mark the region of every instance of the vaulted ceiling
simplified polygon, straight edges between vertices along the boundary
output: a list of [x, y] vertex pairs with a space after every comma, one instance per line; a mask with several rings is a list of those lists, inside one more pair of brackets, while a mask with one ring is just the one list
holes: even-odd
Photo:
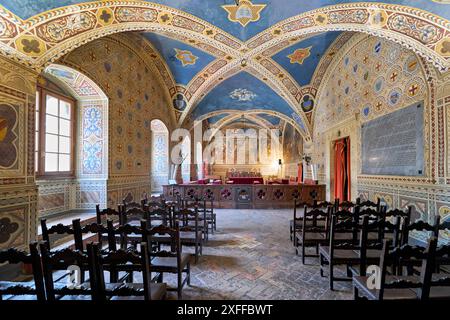
[[[234, 114], [249, 113], [255, 123], [263, 123], [276, 126], [289, 121], [306, 139], [310, 136], [312, 111], [315, 106], [314, 98], [325, 70], [341, 46], [353, 36], [352, 28], [319, 28], [330, 20], [382, 23], [389, 13], [389, 8], [385, 7], [380, 11], [376, 4], [393, 4], [399, 10], [409, 10], [400, 6], [414, 6], [418, 12], [428, 12], [446, 19], [450, 18], [450, 0], [393, 0], [360, 2], [356, 0], [331, 1], [327, 0], [302, 1], [298, 0], [240, 0], [238, 6], [234, 0], [156, 0], [154, 1], [110, 1], [106, 4], [100, 2], [67, 8], [65, 14], [90, 10], [96, 14], [97, 23], [105, 27], [119, 22], [119, 8], [121, 17], [140, 16], [130, 9], [141, 3], [157, 11], [157, 16], [141, 7], [142, 21], [157, 21], [158, 25], [142, 27], [141, 36], [165, 70], [162, 74], [170, 74], [170, 80], [165, 78], [180, 125], [187, 120], [203, 119], [212, 124], [229, 119]], [[84, 3], [84, 0], [0, 0], [0, 5], [7, 9], [3, 11], [15, 17], [17, 23], [26, 26], [36, 25], [59, 14], [57, 8]], [[188, 32], [184, 32], [171, 28], [175, 13], [185, 17], [177, 25], [212, 39], [207, 41]], [[312, 23], [318, 25], [314, 32], [298, 33], [294, 36], [284, 36], [292, 30]], [[81, 16], [70, 24], [60, 28], [75, 28], [89, 18]], [[344, 4], [350, 5], [333, 7], [334, 11], [327, 15], [315, 10], [323, 7]], [[313, 18], [306, 17], [302, 20], [288, 20], [290, 18], [310, 11]], [[104, 10], [102, 6], [116, 2], [119, 7]], [[52, 47], [53, 43], [47, 43], [47, 50]], [[361, 7], [368, 11], [358, 11]], [[157, 26], [167, 25], [166, 29]], [[422, 27], [417, 24], [416, 31]]]

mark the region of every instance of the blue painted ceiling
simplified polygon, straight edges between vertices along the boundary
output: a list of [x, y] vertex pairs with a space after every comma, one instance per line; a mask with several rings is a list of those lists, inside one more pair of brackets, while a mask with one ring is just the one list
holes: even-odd
[[[260, 12], [260, 17], [258, 21], [252, 21], [244, 26], [237, 22], [229, 20], [228, 13], [222, 6], [227, 5], [234, 5], [235, 0], [155, 0], [154, 2], [176, 8], [191, 14], [209, 22], [239, 39], [245, 41], [277, 23], [288, 18], [311, 10], [330, 5], [361, 2], [360, 0], [309, 0], [252, 0], [253, 5], [266, 5]], [[220, 84], [210, 92], [193, 110], [192, 119], [213, 111], [229, 109], [242, 111], [255, 109], [272, 110], [280, 112], [297, 121], [300, 127], [304, 128], [304, 124], [284, 100], [266, 84], [245, 72], [241, 72]], [[327, 32], [309, 38], [282, 50], [274, 55], [272, 59], [285, 69], [300, 86], [308, 85], [323, 55], [340, 33], [336, 32]], [[148, 39], [160, 53], [170, 68], [177, 84], [186, 85], [211, 62], [215, 60], [213, 56], [185, 43], [152, 33], [143, 33], [144, 37]], [[22, 18], [26, 19], [48, 10], [68, 5], [86, 2], [81, 0], [0, 0], [0, 4]], [[386, 0], [382, 1], [367, 1], [365, 2], [397, 4], [416, 7], [450, 19], [450, 5], [431, 0]], [[310, 55], [306, 57], [302, 63], [292, 63], [288, 56], [294, 53], [304, 53], [309, 50]], [[279, 118], [264, 115], [265, 119], [275, 125], [279, 123]], [[209, 119], [209, 123], [214, 123], [226, 115], [221, 115]]]
[[[339, 36], [340, 32], [326, 32], [299, 42], [281, 51], [271, 58], [284, 68], [297, 82], [300, 86], [304, 86], [310, 83], [315, 70], [327, 49], [336, 39]], [[310, 55], [306, 58], [305, 58], [301, 64], [295, 62], [291, 64], [291, 60], [288, 56], [295, 53], [298, 50], [307, 50]]]
[[258, 116], [268, 121], [273, 125], [278, 125], [280, 121], [280, 118], [270, 115], [266, 114], [265, 114], [258, 114]]
[[[228, 19], [228, 13], [221, 7], [224, 5], [231, 5], [235, 3], [234, 0], [156, 0], [151, 2], [162, 4], [182, 10], [207, 21], [228, 32], [241, 40], [246, 41], [260, 32], [280, 21], [299, 14], [325, 6], [346, 3], [352, 3], [363, 2], [359, 0], [317, 0], [309, 1], [279, 0], [253, 0], [253, 5], [262, 4], [268, 5], [261, 12], [260, 20], [256, 22], [250, 22], [245, 28], [236, 22], [233, 22]], [[68, 5], [86, 2], [81, 0], [0, 0], [0, 4], [2, 5], [23, 19], [29, 18], [39, 13], [52, 9]], [[365, 2], [398, 4], [408, 6], [413, 6], [436, 14], [450, 20], [450, 10], [448, 5], [430, 0], [388, 0], [380, 1], [366, 0]]]
[[206, 96], [192, 112], [192, 119], [195, 119], [204, 114], [220, 110], [252, 110], [257, 109], [278, 111], [291, 118], [293, 111], [286, 101], [278, 95], [266, 84], [248, 73], [243, 71], [225, 80], [221, 85], [216, 87], [211, 91]]
[[[215, 60], [214, 57], [200, 50], [176, 40], [152, 33], [143, 33], [143, 36], [150, 41], [159, 52], [166, 62], [171, 70], [177, 84], [187, 85], [195, 76], [198, 73], [211, 62]], [[188, 62], [192, 62], [194, 64], [187, 64], [183, 65], [183, 59]], [[181, 52], [181, 57], [177, 59], [177, 49], [180, 54]], [[191, 53], [194, 57], [190, 57]]]

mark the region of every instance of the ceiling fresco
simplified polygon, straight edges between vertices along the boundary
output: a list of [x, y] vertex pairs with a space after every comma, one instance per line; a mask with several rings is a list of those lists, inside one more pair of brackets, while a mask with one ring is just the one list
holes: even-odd
[[271, 123], [271, 124], [276, 126], [277, 125], [280, 123], [280, 119], [277, 117], [271, 115], [265, 114], [259, 114], [258, 116], [262, 118]]
[[187, 85], [192, 79], [210, 63], [216, 58], [194, 47], [188, 45], [180, 41], [174, 40], [170, 38], [152, 33], [143, 33], [143, 36], [150, 41], [153, 46], [157, 49], [168, 65], [177, 84]]
[[327, 32], [299, 42], [294, 45], [287, 48], [272, 56], [272, 59], [287, 71], [296, 81], [301, 87], [309, 84], [316, 69], [325, 52], [341, 33], [339, 32]]
[[432, 61], [441, 71], [450, 68], [450, 31], [448, 20], [450, 16], [450, 0], [388, 0], [382, 1], [332, 0], [205, 0], [101, 1], [88, 2], [81, 0], [0, 0], [0, 52], [18, 53], [17, 59], [38, 70], [74, 49], [74, 45], [117, 32], [132, 31], [142, 39], [154, 51], [148, 50], [161, 78], [166, 80], [167, 93], [173, 100], [173, 107], [179, 124], [212, 113], [208, 123], [218, 122], [227, 116], [212, 112], [223, 110], [247, 111], [266, 110], [259, 118], [275, 125], [280, 124], [280, 117], [273, 116], [276, 112], [310, 136], [312, 128], [316, 94], [326, 70], [337, 51], [357, 32], [373, 33], [378, 36], [393, 39]]
[[[326, 6], [347, 3], [357, 3], [362, 1], [356, 0], [278, 0], [241, 0], [240, 6], [236, 7], [234, 0], [157, 0], [153, 1], [146, 1], [164, 5], [179, 9], [209, 22], [243, 41], [248, 40], [269, 27], [281, 21], [296, 15]], [[0, 0], [0, 4], [21, 18], [27, 19], [42, 12], [64, 6], [86, 2], [82, 0]], [[447, 19], [450, 19], [450, 11], [443, 7], [450, 2], [445, 0], [385, 0], [383, 1], [364, 1], [371, 3], [384, 3], [411, 6], [439, 15]]]
[[211, 117], [206, 120], [211, 124], [217, 123], [217, 122], [226, 117], [230, 114], [227, 113], [224, 113], [214, 116]]
[[213, 89], [199, 104], [192, 112], [192, 118], [195, 119], [205, 114], [210, 113], [215, 111], [232, 109], [233, 110], [245, 111], [257, 109], [279, 112], [291, 118], [293, 111], [287, 102], [272, 90], [268, 85], [246, 72], [242, 72], [222, 82], [222, 84]]

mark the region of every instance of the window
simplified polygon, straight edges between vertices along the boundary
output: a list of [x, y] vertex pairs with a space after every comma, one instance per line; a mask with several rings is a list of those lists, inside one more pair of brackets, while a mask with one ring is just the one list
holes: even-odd
[[39, 87], [36, 96], [36, 155], [36, 171], [38, 176], [72, 176], [74, 173], [74, 157], [73, 146], [75, 145], [74, 136], [74, 101], [67, 97], [52, 92]]

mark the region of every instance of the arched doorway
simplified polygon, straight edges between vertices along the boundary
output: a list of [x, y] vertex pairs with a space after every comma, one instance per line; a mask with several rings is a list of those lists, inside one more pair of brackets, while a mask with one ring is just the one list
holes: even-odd
[[169, 146], [168, 142], [169, 138], [169, 134], [168, 130], [166, 126], [161, 120], [156, 119], [151, 122], [152, 140], [151, 165], [151, 188], [152, 192], [161, 192], [163, 185], [168, 183], [169, 175]]

